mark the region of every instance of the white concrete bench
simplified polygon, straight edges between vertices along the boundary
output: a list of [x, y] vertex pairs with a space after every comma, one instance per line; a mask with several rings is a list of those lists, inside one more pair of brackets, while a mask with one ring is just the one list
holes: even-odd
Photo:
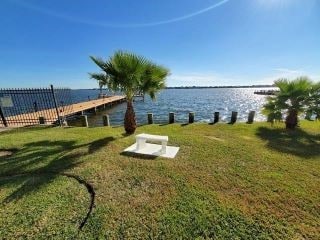
[[143, 134], [136, 135], [136, 138], [137, 150], [139, 150], [145, 147], [146, 147], [146, 142], [149, 141], [154, 141], [161, 142], [162, 147], [161, 149], [161, 153], [166, 153], [166, 148], [168, 140], [168, 136], [164, 136], [156, 135], [147, 134], [143, 133]]

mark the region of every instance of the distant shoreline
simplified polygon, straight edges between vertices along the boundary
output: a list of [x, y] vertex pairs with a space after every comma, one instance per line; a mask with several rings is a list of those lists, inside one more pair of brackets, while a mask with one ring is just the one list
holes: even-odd
[[270, 88], [275, 86], [273, 85], [253, 85], [249, 86], [188, 86], [172, 87], [167, 87], [164, 89], [200, 89], [217, 88]]
[[[242, 85], [240, 86], [187, 86], [171, 87], [167, 87], [164, 89], [203, 89], [220, 88], [272, 88], [276, 86], [272, 85], [253, 85], [247, 86], [249, 85]], [[99, 88], [93, 88], [91, 89], [71, 89], [74, 90], [99, 90]], [[102, 89], [105, 90], [107, 89]]]

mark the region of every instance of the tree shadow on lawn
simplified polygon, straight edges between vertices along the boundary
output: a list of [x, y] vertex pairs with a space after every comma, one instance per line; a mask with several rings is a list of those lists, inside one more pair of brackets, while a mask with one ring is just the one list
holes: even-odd
[[18, 132], [20, 133], [25, 132], [29, 132], [45, 130], [50, 128], [54, 128], [54, 126], [52, 125], [47, 125], [41, 126], [37, 125], [39, 126], [29, 126], [14, 128], [14, 127], [6, 131], [0, 131], [0, 134], [1, 136], [6, 135], [12, 135], [17, 133]]
[[320, 156], [320, 134], [316, 135], [310, 134], [299, 128], [294, 130], [278, 129], [272, 129], [265, 127], [259, 127], [257, 131], [256, 135], [262, 139], [268, 141], [267, 147], [278, 152], [292, 154], [306, 159], [311, 158], [316, 156]]
[[96, 140], [89, 143], [77, 145], [75, 141], [42, 141], [27, 143], [21, 149], [11, 156], [4, 158], [0, 158], [0, 189], [9, 183], [14, 185], [19, 186], [17, 189], [4, 199], [3, 203], [7, 203], [14, 200], [18, 200], [25, 195], [28, 195], [53, 181], [60, 175], [76, 167], [82, 162], [80, 158], [99, 150], [107, 145], [112, 141], [116, 139], [112, 137], [107, 137], [105, 138]]

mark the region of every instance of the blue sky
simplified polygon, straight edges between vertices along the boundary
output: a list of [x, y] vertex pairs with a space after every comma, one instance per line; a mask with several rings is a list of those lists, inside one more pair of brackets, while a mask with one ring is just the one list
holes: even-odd
[[167, 83], [168, 86], [199, 86], [270, 84], [279, 77], [293, 78], [302, 75], [307, 75], [316, 81], [320, 81], [320, 0], [163, 0], [159, 1], [141, 0], [23, 0], [1, 0], [0, 7], [0, 87], [38, 87], [47, 86], [52, 83], [56, 86], [76, 88], [89, 88], [96, 87], [96, 83], [88, 78], [88, 72], [94, 72], [99, 70], [89, 59], [89, 54], [106, 58], [119, 49], [133, 51], [166, 66], [172, 71]]

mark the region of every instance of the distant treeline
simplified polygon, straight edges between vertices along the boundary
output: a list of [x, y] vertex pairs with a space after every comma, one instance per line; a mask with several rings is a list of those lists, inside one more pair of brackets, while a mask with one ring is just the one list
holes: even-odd
[[[240, 85], [238, 86], [187, 86], [171, 87], [167, 87], [164, 89], [200, 89], [217, 88], [267, 88], [276, 87], [273, 85], [249, 85], [251, 86], [245, 85]], [[83, 90], [99, 90], [99, 88], [94, 88], [92, 89], [80, 89]], [[105, 90], [107, 90], [107, 88], [102, 88]]]
[[166, 89], [199, 89], [216, 88], [263, 88], [274, 87], [274, 85], [252, 85], [250, 86], [245, 85], [241, 86], [188, 86], [172, 87], [166, 87]]

